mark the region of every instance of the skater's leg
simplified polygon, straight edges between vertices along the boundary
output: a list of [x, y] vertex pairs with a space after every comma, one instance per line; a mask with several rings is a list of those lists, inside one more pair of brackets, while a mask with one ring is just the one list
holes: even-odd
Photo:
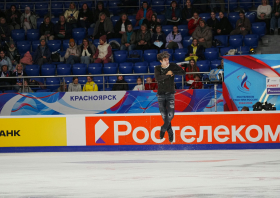
[[166, 100], [167, 116], [165, 122], [165, 124], [169, 124], [167, 126], [167, 131], [169, 135], [169, 141], [172, 142], [173, 142], [174, 137], [172, 128], [171, 124], [172, 118], [173, 120], [175, 109], [174, 111], [175, 107], [175, 101], [174, 94], [171, 94], [167, 96]]
[[[166, 104], [165, 95], [158, 95], [158, 102], [159, 108], [162, 118], [165, 124], [166, 116], [167, 118], [167, 113]], [[160, 139], [162, 139], [163, 138], [165, 133], [167, 129], [163, 128], [164, 126], [164, 124], [161, 128], [160, 135]]]

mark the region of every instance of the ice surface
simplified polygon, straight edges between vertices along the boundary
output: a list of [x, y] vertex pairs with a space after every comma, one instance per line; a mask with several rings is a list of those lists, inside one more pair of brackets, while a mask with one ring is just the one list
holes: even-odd
[[167, 151], [125, 152], [90, 152], [68, 153], [30, 153], [0, 154], [0, 197], [8, 198], [13, 197], [47, 197], [120, 197], [124, 198], [141, 197], [178, 197], [182, 198], [187, 197], [220, 197], [224, 198], [239, 197], [280, 197], [280, 154], [279, 150], [225, 150], [221, 151], [213, 150], [211, 151]]

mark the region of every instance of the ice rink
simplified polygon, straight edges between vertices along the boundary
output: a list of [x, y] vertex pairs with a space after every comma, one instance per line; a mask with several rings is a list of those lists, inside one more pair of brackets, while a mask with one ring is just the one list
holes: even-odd
[[124, 198], [141, 197], [178, 197], [182, 198], [187, 197], [220, 197], [224, 198], [235, 197], [280, 197], [280, 154], [279, 150], [213, 150], [209, 151], [159, 151], [127, 152], [94, 152], [64, 153], [30, 153], [0, 154], [0, 197], [44, 198], [63, 197], [120, 197]]

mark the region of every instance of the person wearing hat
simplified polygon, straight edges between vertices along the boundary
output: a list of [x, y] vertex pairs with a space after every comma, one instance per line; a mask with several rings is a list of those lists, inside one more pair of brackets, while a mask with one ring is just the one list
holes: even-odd
[[208, 48], [212, 47], [212, 32], [211, 28], [207, 26], [206, 22], [202, 19], [201, 21], [200, 19], [199, 25], [195, 30], [192, 35], [193, 39], [198, 39], [198, 44], [203, 46], [204, 48]]
[[7, 61], [4, 60], [2, 64], [4, 65], [1, 66], [0, 79], [0, 90], [6, 89], [5, 90], [9, 89], [9, 87], [11, 84], [11, 80], [10, 80], [6, 77], [10, 77], [11, 76], [11, 72], [8, 70]]
[[13, 40], [12, 39], [9, 43], [9, 48], [7, 54], [7, 55], [10, 59], [12, 63], [12, 65], [17, 65], [20, 59], [20, 54], [18, 52], [17, 47], [16, 49], [15, 44]]
[[40, 25], [40, 41], [41, 39], [50, 40], [54, 40], [54, 25], [51, 21], [51, 20], [49, 16], [45, 16], [44, 18], [44, 22]]
[[21, 16], [21, 26], [25, 31], [27, 34], [27, 30], [30, 29], [37, 29], [37, 20], [36, 16], [32, 13], [31, 14], [30, 7], [25, 7], [25, 11]]
[[2, 17], [0, 19], [0, 41], [9, 41], [11, 36], [11, 32], [9, 27], [7, 23], [6, 24], [6, 19]]
[[125, 34], [127, 25], [133, 24], [128, 20], [127, 14], [123, 13], [121, 16], [121, 17], [116, 23], [114, 29], [115, 34], [115, 38], [122, 38], [122, 35]]
[[66, 60], [66, 64], [70, 64], [72, 65], [76, 63], [79, 63], [80, 61], [80, 54], [81, 54], [79, 49], [76, 44], [74, 39], [72, 37], [69, 41], [69, 46], [66, 51], [65, 56], [64, 56]]
[[136, 44], [137, 42], [136, 50], [146, 50], [150, 48], [151, 33], [148, 30], [146, 24], [143, 24], [142, 23], [140, 31], [139, 29], [136, 36]]
[[107, 39], [106, 35], [104, 35], [99, 38], [100, 45], [98, 45], [96, 52], [93, 57], [95, 59], [96, 57], [95, 63], [101, 63], [105, 64], [111, 62], [112, 60], [112, 50], [111, 46], [107, 43], [106, 39]]
[[46, 46], [46, 42], [45, 39], [41, 39], [40, 44], [37, 48], [33, 56], [34, 65], [35, 64], [40, 65], [40, 66], [44, 64], [49, 63], [51, 58], [51, 53], [47, 45]]
[[96, 47], [90, 42], [89, 41], [87, 38], [84, 38], [82, 44], [78, 46], [79, 52], [80, 50], [80, 55], [81, 63], [87, 64], [88, 65], [92, 62], [94, 61], [93, 55], [94, 55], [96, 51]]
[[13, 68], [11, 60], [8, 56], [5, 55], [5, 51], [4, 50], [0, 50], [0, 67], [5, 64], [6, 65], [8, 66], [8, 70], [11, 71], [13, 70]]

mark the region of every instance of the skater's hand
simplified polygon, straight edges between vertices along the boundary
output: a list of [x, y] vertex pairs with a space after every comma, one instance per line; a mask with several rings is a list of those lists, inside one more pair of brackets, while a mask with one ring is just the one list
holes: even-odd
[[172, 71], [169, 71], [165, 74], [168, 75], [173, 76], [174, 75]]

